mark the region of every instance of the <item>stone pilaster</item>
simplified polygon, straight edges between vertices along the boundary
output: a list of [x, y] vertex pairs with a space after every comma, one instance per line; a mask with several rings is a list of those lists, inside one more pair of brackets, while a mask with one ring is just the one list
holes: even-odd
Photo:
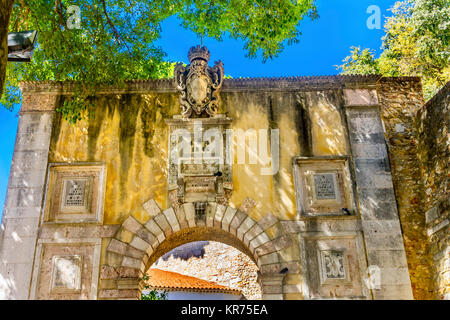
[[0, 233], [0, 284], [0, 299], [28, 299], [34, 260], [40, 216], [45, 189], [45, 181], [54, 110], [55, 98], [47, 95], [36, 95], [32, 98], [25, 95], [19, 121], [5, 204]]
[[362, 99], [363, 103], [347, 94], [346, 101], [346, 110], [351, 148], [353, 156], [356, 183], [360, 209], [362, 226], [369, 270], [371, 277], [371, 286], [373, 298], [377, 300], [384, 299], [413, 299], [412, 291], [399, 216], [397, 208], [388, 155], [379, 110], [376, 99], [376, 94], [369, 94], [375, 90], [367, 89], [367, 93], [374, 101], [370, 99]]

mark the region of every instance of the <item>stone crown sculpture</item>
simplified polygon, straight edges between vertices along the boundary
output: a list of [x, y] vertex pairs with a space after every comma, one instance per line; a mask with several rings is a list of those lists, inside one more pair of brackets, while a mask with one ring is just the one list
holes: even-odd
[[190, 63], [187, 67], [180, 63], [175, 66], [174, 75], [177, 88], [180, 93], [179, 102], [180, 100], [181, 113], [184, 118], [189, 118], [194, 113], [196, 117], [207, 116], [212, 117], [217, 113], [219, 105], [219, 93], [223, 82], [224, 72], [223, 64], [221, 61], [215, 62], [214, 68], [209, 67], [208, 63], [210, 56], [209, 50], [205, 47], [196, 46], [189, 49], [188, 56]]

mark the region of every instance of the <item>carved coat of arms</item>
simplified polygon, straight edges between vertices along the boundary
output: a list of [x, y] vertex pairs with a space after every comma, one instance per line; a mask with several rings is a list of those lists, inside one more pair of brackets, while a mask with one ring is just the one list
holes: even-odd
[[190, 117], [193, 113], [198, 116], [205, 113], [210, 116], [214, 116], [217, 112], [219, 103], [219, 93], [223, 82], [224, 72], [223, 63], [220, 61], [215, 63], [214, 67], [209, 67], [208, 63], [210, 55], [209, 50], [205, 47], [196, 46], [190, 49], [188, 55], [190, 65], [184, 66], [180, 63], [176, 65], [174, 73], [177, 88], [180, 93], [180, 103], [182, 116], [186, 118]]

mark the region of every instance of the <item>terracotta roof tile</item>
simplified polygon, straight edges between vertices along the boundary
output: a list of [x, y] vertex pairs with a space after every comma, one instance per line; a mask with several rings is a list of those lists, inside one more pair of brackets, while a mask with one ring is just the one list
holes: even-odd
[[147, 284], [153, 289], [162, 289], [170, 291], [173, 290], [207, 292], [216, 292], [233, 294], [237, 295], [241, 294], [241, 291], [217, 284], [213, 282], [169, 271], [154, 268], [150, 268], [147, 273], [149, 277]]

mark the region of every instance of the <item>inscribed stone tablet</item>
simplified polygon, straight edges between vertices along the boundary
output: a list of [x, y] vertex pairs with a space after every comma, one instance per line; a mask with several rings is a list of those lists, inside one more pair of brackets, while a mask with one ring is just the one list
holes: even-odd
[[314, 178], [315, 192], [316, 199], [336, 199], [336, 193], [335, 178], [334, 174], [328, 173], [330, 174], [314, 174]]

